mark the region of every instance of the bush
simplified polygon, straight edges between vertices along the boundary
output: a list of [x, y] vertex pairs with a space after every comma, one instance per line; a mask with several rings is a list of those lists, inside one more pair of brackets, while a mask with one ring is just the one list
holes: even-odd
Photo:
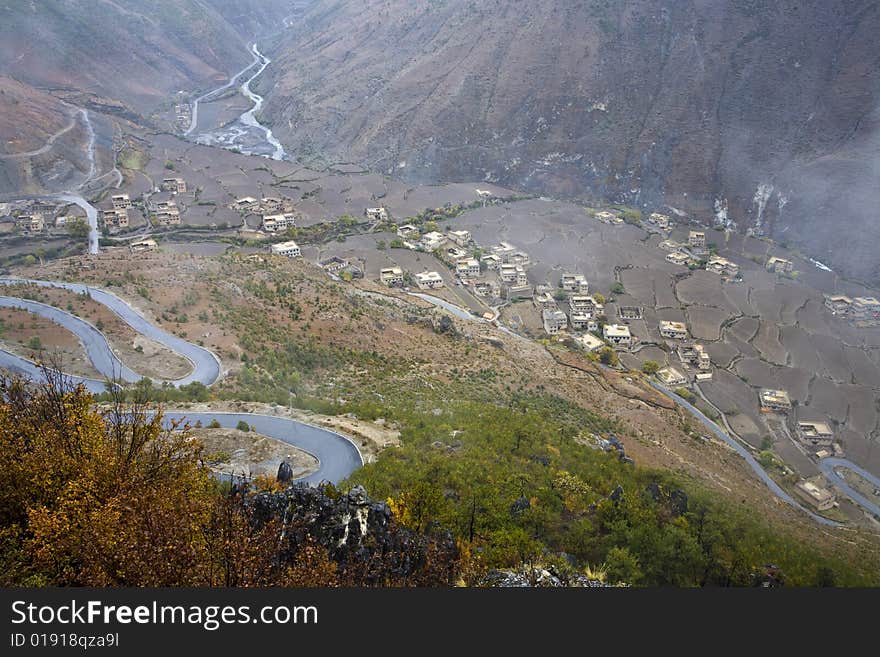
[[219, 421], [215, 418], [211, 420], [212, 421], [208, 424], [208, 428], [215, 429], [217, 429], [221, 427]]
[[251, 427], [247, 422], [243, 421], [239, 421], [236, 427], [238, 430], [242, 431], [247, 432], [251, 431]]

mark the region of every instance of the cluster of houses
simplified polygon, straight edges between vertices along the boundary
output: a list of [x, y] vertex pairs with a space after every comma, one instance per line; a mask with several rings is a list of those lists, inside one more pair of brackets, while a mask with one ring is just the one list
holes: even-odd
[[292, 213], [295, 210], [293, 201], [286, 197], [282, 198], [274, 197], [266, 197], [258, 199], [250, 196], [235, 199], [232, 203], [229, 204], [229, 208], [246, 215], [251, 214], [271, 215]]
[[16, 219], [16, 226], [20, 232], [27, 235], [31, 235], [41, 233], [45, 227], [45, 222], [43, 214], [39, 212], [35, 212], [31, 214], [25, 214], [19, 215]]
[[19, 233], [25, 236], [34, 236], [42, 234], [48, 227], [63, 228], [70, 217], [61, 214], [65, 205], [40, 201], [22, 201], [13, 203], [0, 203], [0, 220], [11, 222]]
[[830, 295], [826, 294], [824, 298], [824, 307], [834, 315], [843, 317], [861, 327], [874, 326], [880, 324], [880, 301], [874, 297], [850, 297], [842, 294]]
[[[563, 310], [547, 286], [538, 286], [535, 290], [532, 300], [536, 308], [541, 311], [542, 324], [545, 332], [550, 335], [556, 335], [567, 329], [578, 332], [597, 333], [600, 327], [599, 318], [605, 314], [604, 305], [589, 293], [589, 281], [581, 274], [563, 273], [558, 286], [567, 294], [567, 308]], [[606, 344], [593, 336], [581, 335], [576, 337], [585, 349], [592, 351]]]
[[[505, 241], [486, 249], [478, 259], [475, 255], [478, 248], [468, 230], [430, 231], [423, 234], [414, 225], [406, 224], [398, 227], [397, 236], [402, 240], [405, 247], [415, 250], [437, 254], [440, 259], [447, 262], [462, 285], [467, 286], [476, 296], [495, 300], [499, 299], [503, 289], [507, 291], [509, 297], [530, 297], [533, 293], [526, 271], [531, 262], [530, 255]], [[444, 285], [442, 277], [434, 270], [415, 275], [415, 282], [421, 289], [436, 289]], [[380, 271], [380, 282], [387, 285], [399, 285], [402, 274], [398, 275], [394, 266]]]
[[129, 228], [130, 222], [128, 211], [132, 206], [131, 200], [128, 194], [117, 194], [110, 197], [111, 204], [111, 208], [102, 209], [101, 214], [101, 218], [106, 228], [121, 229]]

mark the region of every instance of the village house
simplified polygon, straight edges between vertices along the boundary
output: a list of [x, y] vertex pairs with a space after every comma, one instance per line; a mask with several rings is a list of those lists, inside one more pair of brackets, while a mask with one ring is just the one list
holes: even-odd
[[419, 247], [426, 251], [432, 252], [442, 247], [447, 241], [446, 236], [436, 231], [433, 231], [423, 234], [419, 242]]
[[500, 294], [500, 287], [493, 281], [480, 281], [474, 283], [473, 289], [475, 295], [492, 299], [497, 298]]
[[181, 178], [166, 178], [162, 180], [161, 188], [162, 190], [178, 194], [182, 194], [187, 192], [187, 185], [185, 180]]
[[579, 311], [570, 313], [570, 321], [572, 329], [586, 331], [598, 331], [598, 322], [593, 317], [592, 313]]
[[533, 303], [537, 309], [541, 310], [546, 309], [557, 309], [557, 303], [554, 297], [548, 292], [538, 292], [533, 297]]
[[669, 386], [681, 386], [686, 385], [690, 382], [687, 377], [674, 367], [666, 366], [657, 371], [656, 375], [662, 384]]
[[500, 258], [503, 263], [508, 263], [511, 256], [517, 252], [517, 248], [514, 246], [506, 242], [500, 242], [499, 244], [491, 247], [491, 252]]
[[364, 213], [367, 218], [374, 221], [387, 221], [389, 218], [389, 213], [385, 207], [377, 207], [375, 208], [366, 208]]
[[663, 214], [654, 212], [650, 214], [647, 222], [663, 230], [668, 230], [670, 227], [670, 219], [668, 215]]
[[406, 224], [397, 228], [397, 236], [405, 240], [413, 239], [417, 239], [419, 236], [419, 230], [414, 226], [410, 224]]
[[627, 321], [640, 320], [643, 316], [643, 308], [638, 306], [617, 306], [617, 316], [621, 319]]
[[695, 374], [695, 379], [696, 383], [707, 382], [712, 380], [713, 376], [712, 371], [700, 371]]
[[335, 274], [345, 269], [349, 266], [349, 262], [346, 260], [337, 256], [332, 256], [320, 261], [320, 266], [329, 273]]
[[143, 239], [145, 240], [134, 241], [129, 244], [130, 253], [138, 253], [155, 251], [157, 248], [157, 244], [155, 240], [151, 239]]
[[792, 261], [774, 256], [768, 259], [765, 266], [767, 270], [779, 274], [789, 273], [793, 271], [793, 265]]
[[479, 277], [481, 272], [479, 262], [475, 259], [470, 258], [466, 259], [460, 260], [456, 263], [456, 274], [463, 278], [475, 278]]
[[565, 313], [561, 311], [547, 308], [542, 311], [542, 319], [545, 332], [551, 335], [555, 335], [561, 330], [563, 330], [567, 327], [568, 319]]
[[387, 268], [380, 269], [380, 281], [381, 283], [390, 287], [402, 285], [404, 281], [404, 273], [400, 267], [391, 267]]
[[17, 219], [16, 224], [20, 230], [26, 233], [37, 233], [42, 231], [45, 227], [43, 214], [38, 212], [30, 215], [20, 215]]
[[283, 213], [284, 203], [282, 199], [275, 197], [265, 197], [261, 199], [260, 204], [261, 209], [266, 213]]
[[436, 289], [444, 287], [444, 281], [438, 272], [434, 271], [430, 271], [426, 272], [418, 273], [415, 276], [418, 287], [422, 289]]
[[834, 494], [821, 484], [822, 480], [820, 476], [810, 479], [804, 479], [795, 484], [795, 490], [799, 496], [812, 506], [818, 511], [827, 511], [835, 506], [836, 499]]
[[826, 308], [836, 315], [839, 314], [848, 314], [850, 308], [853, 301], [850, 297], [843, 295], [824, 295], [824, 304]]
[[875, 320], [880, 318], [880, 301], [873, 297], [855, 297], [850, 308], [850, 315], [852, 319], [861, 321], [868, 320]]
[[67, 225], [69, 221], [72, 221], [76, 218], [72, 215], [64, 215], [57, 217], [54, 224], [56, 228], [63, 228]]
[[232, 204], [231, 208], [241, 212], [248, 212], [256, 209], [259, 205], [257, 199], [250, 197], [243, 197], [235, 200]]
[[295, 228], [296, 224], [295, 215], [291, 213], [287, 213], [283, 214], [265, 215], [262, 218], [262, 229], [267, 232], [273, 232], [285, 230], [289, 228]]
[[807, 421], [798, 421], [798, 435], [801, 442], [807, 446], [818, 447], [829, 447], [833, 444], [834, 434], [826, 422]]
[[623, 220], [617, 214], [607, 211], [601, 211], [594, 214], [595, 218], [599, 221], [606, 224], [622, 224]]
[[456, 246], [451, 246], [446, 249], [446, 254], [447, 258], [454, 262], [468, 257], [468, 252], [465, 250]]
[[589, 284], [585, 276], [581, 274], [563, 274], [560, 283], [563, 290], [570, 292], [581, 294], [589, 294]]
[[292, 258], [301, 257], [301, 250], [295, 241], [291, 240], [271, 245], [270, 250], [272, 254]]
[[671, 252], [665, 256], [665, 260], [675, 265], [683, 266], [687, 266], [691, 262], [691, 258], [683, 253], [679, 252]]
[[599, 314], [604, 310], [604, 306], [597, 303], [594, 297], [590, 295], [585, 295], [577, 294], [569, 296], [569, 307], [572, 312], [586, 312]]
[[685, 248], [685, 245], [678, 242], [674, 240], [669, 239], [661, 241], [658, 245], [659, 249], [671, 252], [679, 251]]
[[160, 203], [156, 215], [157, 222], [162, 226], [177, 225], [181, 222], [179, 209], [174, 202], [169, 202], [167, 203]]
[[450, 230], [447, 234], [449, 240], [461, 247], [465, 247], [472, 241], [470, 232], [466, 230]]
[[676, 339], [678, 340], [687, 339], [688, 333], [686, 324], [682, 322], [661, 320], [659, 323], [659, 332], [662, 337], [668, 339]]
[[111, 202], [114, 209], [119, 210], [124, 210], [130, 208], [132, 204], [130, 198], [128, 194], [120, 194], [111, 196]]
[[709, 260], [706, 266], [706, 270], [723, 276], [734, 277], [739, 273], [739, 266], [735, 263], [729, 260], [719, 256], [712, 256]]
[[629, 327], [625, 325], [607, 324], [603, 328], [603, 336], [605, 340], [617, 346], [624, 347], [630, 347], [632, 343], [632, 336]]
[[507, 258], [507, 262], [513, 264], [525, 267], [530, 264], [530, 256], [526, 252], [520, 251], [516, 251]]
[[701, 231], [690, 231], [688, 238], [688, 245], [693, 248], [701, 250], [706, 248], [706, 241], [705, 232]]
[[709, 354], [701, 344], [687, 344], [679, 346], [678, 352], [680, 360], [684, 363], [696, 366], [699, 370], [708, 370], [711, 366], [711, 360]]
[[605, 346], [605, 342], [599, 338], [589, 333], [583, 334], [575, 337], [575, 341], [588, 352], [593, 352]]
[[500, 277], [502, 281], [512, 286], [519, 287], [529, 284], [524, 270], [521, 266], [512, 264], [502, 264], [500, 270]]
[[118, 209], [108, 210], [102, 211], [102, 217], [106, 226], [117, 228], [127, 228], [130, 224], [127, 210], [123, 208]]
[[498, 256], [494, 254], [488, 254], [481, 257], [481, 262], [483, 262], [488, 270], [499, 270], [503, 263], [502, 259]]
[[762, 389], [759, 394], [759, 398], [762, 412], [787, 412], [791, 410], [791, 402], [788, 394], [785, 390]]

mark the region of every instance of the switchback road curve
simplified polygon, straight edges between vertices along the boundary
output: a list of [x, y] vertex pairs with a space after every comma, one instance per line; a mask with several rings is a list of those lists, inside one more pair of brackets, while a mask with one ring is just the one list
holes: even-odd
[[[243, 420], [258, 433], [285, 442], [314, 456], [319, 462], [318, 470], [298, 481], [314, 484], [327, 480], [335, 484], [344, 479], [363, 464], [362, 456], [353, 442], [341, 434], [291, 419], [258, 414], [166, 411], [165, 422], [178, 421], [207, 424], [216, 419], [223, 427], [234, 428]], [[66, 289], [79, 294], [88, 294], [93, 300], [104, 305], [136, 331], [187, 358], [194, 365], [191, 374], [171, 382], [175, 387], [198, 381], [209, 386], [219, 380], [222, 374], [219, 360], [211, 351], [183, 340], [154, 325], [124, 300], [110, 292], [82, 284], [9, 278], [0, 278], [0, 284], [11, 285], [27, 283], [40, 286]], [[0, 306], [21, 308], [50, 320], [72, 332], [80, 339], [94, 368], [108, 379], [130, 383], [144, 378], [123, 364], [113, 352], [105, 336], [90, 323], [63, 310], [38, 302], [11, 296], [2, 296]], [[16, 372], [36, 381], [44, 380], [43, 373], [35, 363], [0, 349], [0, 368]], [[107, 391], [107, 381], [70, 376], [73, 381], [84, 384], [90, 391], [97, 393]]]

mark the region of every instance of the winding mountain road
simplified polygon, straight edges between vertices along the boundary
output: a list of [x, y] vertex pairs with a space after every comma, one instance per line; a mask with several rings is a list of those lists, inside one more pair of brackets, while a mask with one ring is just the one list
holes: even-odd
[[[207, 424], [215, 419], [224, 427], [234, 428], [241, 421], [247, 422], [258, 433], [285, 442], [314, 456], [319, 462], [319, 470], [299, 480], [311, 484], [327, 481], [338, 483], [364, 464], [363, 459], [354, 443], [343, 435], [287, 418], [245, 413], [211, 413], [168, 411], [165, 415], [165, 422], [180, 421]], [[63, 288], [79, 294], [87, 294], [94, 300], [104, 305], [136, 331], [187, 358], [194, 366], [186, 377], [169, 382], [176, 386], [197, 382], [212, 386], [222, 375], [219, 360], [211, 351], [175, 336], [154, 325], [124, 300], [110, 292], [81, 284], [8, 278], [0, 278], [0, 284], [10, 285], [28, 283], [44, 287]], [[81, 341], [94, 368], [109, 380], [130, 382], [141, 380], [141, 376], [126, 366], [113, 352], [105, 336], [92, 324], [63, 310], [38, 302], [11, 296], [2, 296], [0, 306], [20, 308], [49, 319], [75, 334]], [[0, 368], [16, 372], [36, 381], [46, 380], [36, 363], [0, 349]], [[108, 381], [69, 376], [74, 382], [81, 383], [94, 393], [106, 392]]]

